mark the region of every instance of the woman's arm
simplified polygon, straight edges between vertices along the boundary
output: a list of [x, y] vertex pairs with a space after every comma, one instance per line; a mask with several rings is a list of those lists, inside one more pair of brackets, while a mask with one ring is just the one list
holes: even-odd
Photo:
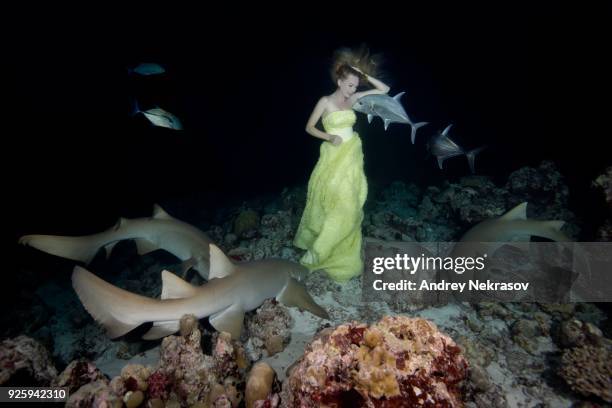
[[332, 135], [322, 131], [316, 128], [316, 125], [323, 114], [325, 110], [325, 107], [327, 102], [326, 97], [322, 97], [318, 102], [311, 114], [306, 125], [305, 131], [309, 134], [320, 139], [327, 141], [335, 145], [339, 145], [342, 141], [342, 138], [336, 135]]
[[358, 99], [364, 96], [372, 94], [386, 94], [390, 91], [390, 87], [378, 79], [363, 73], [363, 71], [357, 67], [351, 66], [354, 70], [362, 74], [367, 80], [375, 89], [359, 92], [357, 92], [351, 96], [351, 105], [355, 103]]

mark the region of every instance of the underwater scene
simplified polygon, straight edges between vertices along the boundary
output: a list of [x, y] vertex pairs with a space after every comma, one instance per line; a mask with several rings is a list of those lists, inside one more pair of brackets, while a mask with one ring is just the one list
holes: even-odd
[[[7, 86], [10, 101], [7, 161], [6, 257], [0, 331], [0, 403], [27, 402], [28, 406], [272, 408], [279, 407], [612, 407], [612, 156], [600, 134], [585, 131], [596, 119], [569, 114], [583, 100], [571, 99], [566, 88], [568, 20], [554, 9], [488, 10], [457, 7], [378, 22], [375, 12], [346, 6], [333, 18], [304, 22], [246, 14], [219, 28], [200, 22], [187, 23], [186, 11], [106, 23], [32, 17], [31, 32], [9, 46]], [[600, 42], [602, 26], [594, 24], [591, 31]]]

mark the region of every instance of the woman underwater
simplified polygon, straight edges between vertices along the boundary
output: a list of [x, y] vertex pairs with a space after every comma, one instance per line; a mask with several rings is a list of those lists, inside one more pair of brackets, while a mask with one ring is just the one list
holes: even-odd
[[[306, 127], [306, 133], [325, 141], [320, 148], [320, 157], [309, 179], [306, 205], [294, 241], [297, 247], [308, 250], [299, 261], [310, 270], [323, 270], [334, 280], [344, 282], [362, 273], [363, 267], [361, 249], [362, 239], [361, 226], [363, 218], [363, 207], [367, 194], [367, 183], [363, 167], [363, 156], [361, 139], [353, 129], [357, 117], [352, 107], [359, 98], [371, 94], [386, 94], [389, 90], [388, 86], [374, 77], [376, 64], [363, 47], [358, 53], [344, 48], [335, 52], [331, 73], [333, 81], [338, 86], [333, 93], [320, 98], [309, 118]], [[357, 92], [360, 83], [371, 84], [375, 89]], [[325, 131], [315, 128], [320, 118]]]

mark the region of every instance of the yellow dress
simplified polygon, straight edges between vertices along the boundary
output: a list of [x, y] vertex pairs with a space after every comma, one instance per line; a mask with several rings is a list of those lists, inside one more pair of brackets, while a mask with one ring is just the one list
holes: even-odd
[[295, 246], [308, 250], [299, 261], [311, 271], [322, 269], [335, 281], [347, 281], [353, 277], [361, 274], [363, 270], [363, 261], [361, 256], [363, 207], [367, 194], [367, 183], [363, 168], [363, 156], [361, 138], [352, 128], [356, 120], [356, 116], [353, 110], [334, 111], [322, 119], [325, 132], [343, 137], [343, 143], [335, 146], [328, 142], [322, 142], [320, 149], [320, 156], [309, 180], [306, 206], [294, 240]]

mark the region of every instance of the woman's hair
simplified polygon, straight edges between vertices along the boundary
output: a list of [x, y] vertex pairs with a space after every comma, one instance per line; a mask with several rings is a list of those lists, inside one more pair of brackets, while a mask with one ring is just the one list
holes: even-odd
[[[367, 83], [365, 74], [375, 77], [379, 75], [378, 71], [382, 59], [380, 55], [370, 55], [370, 51], [366, 45], [362, 44], [358, 49], [352, 49], [344, 47], [336, 50], [333, 57], [333, 61], [331, 69], [331, 76], [335, 84], [338, 79], [344, 78], [349, 74], [357, 75], [362, 83]], [[361, 74], [350, 66], [358, 67], [364, 73]]]

